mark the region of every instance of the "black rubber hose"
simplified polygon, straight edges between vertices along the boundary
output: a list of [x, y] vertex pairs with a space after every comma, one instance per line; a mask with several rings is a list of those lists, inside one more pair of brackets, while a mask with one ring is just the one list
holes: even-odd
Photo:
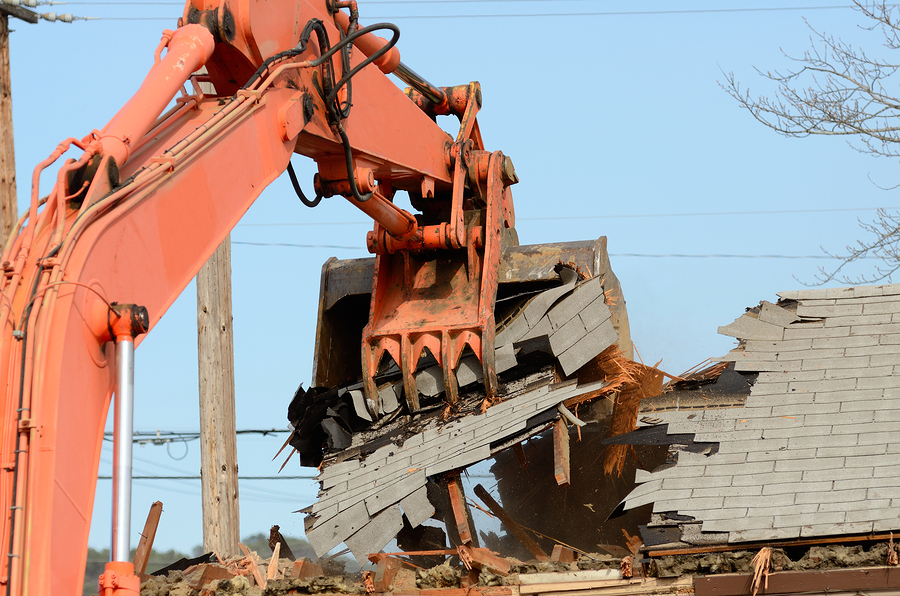
[[348, 181], [353, 198], [359, 202], [366, 202], [372, 197], [373, 193], [371, 192], [361, 195], [356, 184], [354, 173], [352, 150], [348, 137], [339, 121], [336, 125], [337, 130], [342, 140], [345, 157], [345, 162], [348, 174]]
[[[345, 84], [363, 68], [367, 66], [382, 56], [395, 46], [399, 39], [400, 33], [399, 29], [396, 25], [389, 23], [378, 23], [358, 30], [342, 39], [340, 42], [342, 44], [351, 42], [360, 36], [373, 31], [386, 30], [390, 30], [393, 34], [390, 40], [378, 50], [361, 62], [350, 71], [345, 73], [342, 77], [334, 86], [332, 93], [333, 97], [326, 97], [326, 100], [330, 102], [334, 101], [334, 97]], [[312, 63], [314, 64], [323, 59], [324, 55]], [[334, 50], [338, 48], [337, 44], [333, 49]]]
[[306, 51], [307, 45], [313, 31], [316, 31], [323, 54], [329, 49], [328, 44], [327, 33], [324, 27], [323, 22], [319, 19], [310, 19], [305, 26], [295, 47], [278, 53], [266, 59], [249, 79], [241, 88], [246, 89], [258, 79], [259, 79], [272, 63], [291, 57], [298, 55]]
[[306, 206], [312, 208], [316, 207], [322, 201], [322, 195], [317, 194], [315, 198], [311, 201], [307, 199], [301, 188], [291, 162], [289, 162], [287, 169], [289, 176], [296, 194], [300, 201]]

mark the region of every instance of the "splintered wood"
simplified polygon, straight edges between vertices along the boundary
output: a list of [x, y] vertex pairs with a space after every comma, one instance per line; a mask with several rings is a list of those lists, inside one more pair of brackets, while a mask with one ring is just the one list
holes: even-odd
[[568, 429], [565, 420], [559, 419], [554, 423], [553, 430], [554, 462], [554, 472], [556, 481], [559, 486], [568, 486], [571, 482], [569, 439]]
[[[621, 383], [619, 393], [615, 402], [610, 431], [613, 436], [623, 434], [634, 430], [637, 419], [638, 410], [642, 399], [659, 395], [662, 390], [662, 385], [665, 374], [657, 368], [630, 361], [621, 362], [621, 359], [612, 359], [610, 363], [613, 370], [618, 369], [617, 379]], [[614, 474], [621, 475], [625, 464], [627, 453], [631, 447], [627, 445], [608, 445], [604, 461], [604, 473], [608, 475]]]
[[526, 529], [514, 520], [512, 518], [487, 491], [481, 484], [477, 484], [474, 489], [475, 494], [479, 497], [490, 510], [504, 525], [509, 532], [526, 547], [537, 560], [542, 561], [548, 560], [548, 557], [538, 544], [528, 535]]

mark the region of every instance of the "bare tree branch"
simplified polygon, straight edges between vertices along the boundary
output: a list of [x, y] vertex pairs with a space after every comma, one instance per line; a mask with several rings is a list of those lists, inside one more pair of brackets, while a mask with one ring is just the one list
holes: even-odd
[[[810, 29], [810, 48], [799, 57], [786, 56], [798, 68], [781, 72], [757, 71], [760, 76], [776, 84], [776, 90], [772, 96], [755, 96], [741, 86], [733, 73], [725, 73], [720, 86], [758, 121], [784, 136], [803, 137], [814, 135], [849, 137], [848, 142], [855, 151], [879, 157], [900, 158], [900, 90], [898, 84], [900, 65], [872, 55], [837, 38], [821, 33], [807, 23]], [[900, 270], [900, 213], [889, 213], [881, 208], [873, 222], [858, 222], [868, 238], [846, 247], [844, 254], [833, 254], [822, 248], [824, 253], [839, 260], [841, 265], [833, 269], [820, 268], [814, 286], [833, 281], [854, 284], [888, 281]], [[900, 50], [900, 6], [884, 1], [853, 0], [857, 10], [871, 22], [864, 30], [881, 33], [880, 45], [889, 50]], [[874, 272], [862, 275], [847, 275], [844, 270], [864, 258], [881, 260]]]

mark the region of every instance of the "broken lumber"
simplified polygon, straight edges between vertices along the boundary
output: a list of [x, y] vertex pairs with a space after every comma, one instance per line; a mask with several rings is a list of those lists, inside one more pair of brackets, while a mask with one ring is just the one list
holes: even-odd
[[280, 532], [280, 526], [274, 524], [270, 529], [270, 534], [268, 542], [270, 548], [275, 554], [276, 545], [280, 545], [280, 556], [288, 559], [292, 561], [296, 561], [296, 558], [286, 541], [284, 537]]
[[243, 543], [238, 543], [239, 547], [245, 556], [245, 561], [247, 561], [248, 565], [257, 584], [262, 589], [266, 589], [267, 581], [263, 576], [258, 566], [252, 553]]
[[324, 576], [324, 571], [322, 567], [304, 558], [295, 561], [290, 573], [290, 578], [295, 579], [307, 580], [316, 577]]
[[554, 423], [553, 434], [554, 458], [554, 473], [556, 481], [559, 486], [569, 486], [571, 482], [569, 439], [568, 429], [564, 420], [560, 419]]
[[465, 508], [465, 500], [459, 472], [446, 474], [447, 484], [453, 516], [455, 519], [460, 539], [463, 544], [471, 544], [473, 540], [473, 533], [470, 527], [470, 521]]
[[532, 538], [526, 533], [525, 528], [516, 522], [484, 488], [480, 483], [473, 488], [475, 493], [495, 516], [502, 522], [507, 529], [537, 560], [542, 561], [548, 560], [548, 556]]
[[163, 504], [158, 500], [152, 504], [138, 545], [136, 549], [133, 561], [135, 572], [139, 574], [145, 573], [147, 565], [152, 548], [162, 511]]

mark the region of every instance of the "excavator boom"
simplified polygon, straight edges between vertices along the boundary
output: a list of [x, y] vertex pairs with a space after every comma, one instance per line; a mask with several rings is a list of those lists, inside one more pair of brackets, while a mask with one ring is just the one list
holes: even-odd
[[[361, 28], [355, 1], [295, 0], [189, 0], [176, 31], [165, 31], [155, 64], [137, 93], [104, 128], [64, 142], [35, 170], [30, 206], [3, 252], [0, 285], [0, 380], [3, 423], [0, 433], [0, 503], [2, 507], [0, 587], [6, 594], [76, 594], [81, 588], [104, 425], [115, 381], [114, 340], [140, 342], [142, 329], [121, 331], [122, 303], [145, 308], [150, 331], [263, 189], [287, 169], [295, 152], [317, 161], [314, 205], [322, 196], [343, 195], [376, 221], [367, 243], [375, 258], [369, 321], [364, 332], [361, 360], [370, 410], [378, 412], [378, 391], [373, 378], [388, 356], [405, 372], [406, 402], [413, 411], [420, 406], [412, 373], [426, 348], [443, 366], [448, 397], [455, 396], [454, 368], [463, 350], [471, 349], [483, 363], [488, 396], [497, 384], [493, 369], [493, 313], [502, 230], [515, 224], [509, 187], [516, 179], [510, 161], [502, 153], [485, 151], [476, 118], [482, 99], [477, 83], [448, 88], [433, 87], [400, 62], [394, 25]], [[41, 199], [40, 174], [71, 147], [83, 149], [81, 157], [61, 165], [55, 186]], [[124, 589], [127, 569], [109, 568], [100, 584], [105, 593]], [[461, 132], [453, 139], [435, 123], [437, 115], [457, 115]], [[391, 199], [397, 190], [407, 191], [420, 214], [414, 215], [396, 207]], [[173, 109], [159, 115], [193, 76], [195, 92], [177, 97]], [[412, 86], [405, 94], [385, 74], [394, 70]], [[200, 83], [212, 83], [214, 93], [200, 93]], [[391, 41], [373, 35], [386, 30]], [[208, 75], [191, 75], [205, 66]]]

